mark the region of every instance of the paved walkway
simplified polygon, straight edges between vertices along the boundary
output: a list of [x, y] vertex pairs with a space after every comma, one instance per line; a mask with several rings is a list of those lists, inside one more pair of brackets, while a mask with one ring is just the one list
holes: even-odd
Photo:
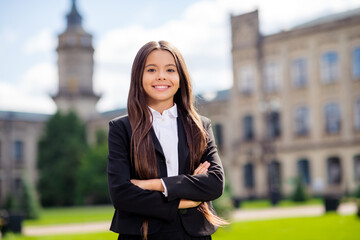
[[[281, 208], [277, 207], [267, 209], [247, 210], [243, 210], [239, 209], [234, 212], [232, 218], [235, 221], [240, 221], [263, 220], [267, 219], [288, 218], [292, 217], [313, 216], [319, 216], [324, 214], [324, 208], [321, 204], [316, 206], [305, 206]], [[23, 234], [29, 236], [55, 235], [56, 234], [79, 233], [86, 233], [106, 231], [109, 229], [110, 224], [109, 220], [105, 222], [97, 222], [91, 223], [73, 224], [59, 225], [43, 226], [23, 227]], [[345, 203], [340, 205], [338, 209], [338, 213], [342, 215], [347, 215], [354, 214], [357, 209], [356, 205], [353, 203]]]

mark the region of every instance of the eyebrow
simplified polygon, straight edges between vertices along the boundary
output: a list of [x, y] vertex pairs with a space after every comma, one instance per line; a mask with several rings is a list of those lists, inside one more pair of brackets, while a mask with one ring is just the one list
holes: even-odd
[[[155, 64], [149, 64], [144, 67], [146, 68], [151, 66], [156, 67], [158, 66]], [[165, 67], [170, 67], [168, 66], [176, 67], [176, 65], [174, 64], [169, 64], [165, 65]]]

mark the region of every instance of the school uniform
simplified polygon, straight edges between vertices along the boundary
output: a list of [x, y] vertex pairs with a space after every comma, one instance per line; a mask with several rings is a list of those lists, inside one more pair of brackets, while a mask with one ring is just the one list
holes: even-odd
[[[216, 231], [216, 227], [207, 221], [203, 214], [195, 208], [183, 209], [177, 209], [181, 198], [197, 201], [205, 201], [209, 206], [210, 210], [214, 212], [211, 201], [221, 196], [224, 186], [224, 175], [222, 165], [218, 155], [209, 119], [201, 117], [203, 125], [209, 136], [207, 147], [202, 157], [201, 162], [209, 161], [210, 165], [207, 173], [194, 175], [189, 171], [189, 150], [187, 146], [186, 137], [182, 121], [180, 116], [176, 116], [177, 134], [178, 139], [177, 150], [178, 165], [166, 167], [171, 164], [165, 156], [175, 157], [168, 154], [173, 147], [166, 147], [165, 154], [159, 140], [164, 141], [163, 136], [159, 136], [157, 128], [154, 124], [150, 132], [153, 140], [160, 176], [166, 189], [166, 193], [141, 189], [129, 181], [133, 179], [139, 179], [130, 158], [130, 142], [132, 131], [128, 116], [123, 116], [111, 120], [109, 124], [109, 132], [108, 179], [110, 196], [115, 209], [110, 229], [119, 234], [119, 239], [128, 240], [141, 239], [141, 228], [143, 220], [147, 219], [149, 224], [148, 235], [149, 240], [169, 239], [174, 240], [206, 240], [211, 239], [210, 235]], [[179, 174], [171, 173], [175, 171]]]

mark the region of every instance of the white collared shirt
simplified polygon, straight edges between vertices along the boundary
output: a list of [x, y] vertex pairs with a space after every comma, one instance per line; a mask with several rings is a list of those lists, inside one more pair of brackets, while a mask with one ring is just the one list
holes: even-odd
[[[149, 107], [153, 115], [153, 128], [158, 139], [161, 145], [163, 152], [165, 156], [167, 169], [167, 177], [173, 176], [177, 176], [179, 167], [178, 158], [178, 139], [177, 118], [178, 114], [177, 111], [177, 107], [175, 103], [174, 106], [166, 110], [161, 114], [155, 110]], [[165, 189], [166, 189], [165, 183], [163, 184]]]

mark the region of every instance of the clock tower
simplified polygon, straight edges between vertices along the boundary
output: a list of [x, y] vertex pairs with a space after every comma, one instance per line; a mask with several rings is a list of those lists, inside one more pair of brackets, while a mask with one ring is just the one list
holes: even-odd
[[59, 39], [57, 50], [58, 56], [58, 66], [59, 80], [58, 93], [52, 97], [57, 104], [58, 110], [66, 112], [73, 109], [85, 122], [97, 114], [95, 107], [100, 97], [93, 92], [93, 70], [94, 62], [93, 57], [94, 49], [92, 45], [92, 35], [86, 32], [85, 31], [82, 26], [82, 18], [79, 13], [76, 6], [76, 1], [72, 0], [72, 4], [70, 12], [67, 15], [67, 26], [65, 32], [59, 35], [58, 39]]

